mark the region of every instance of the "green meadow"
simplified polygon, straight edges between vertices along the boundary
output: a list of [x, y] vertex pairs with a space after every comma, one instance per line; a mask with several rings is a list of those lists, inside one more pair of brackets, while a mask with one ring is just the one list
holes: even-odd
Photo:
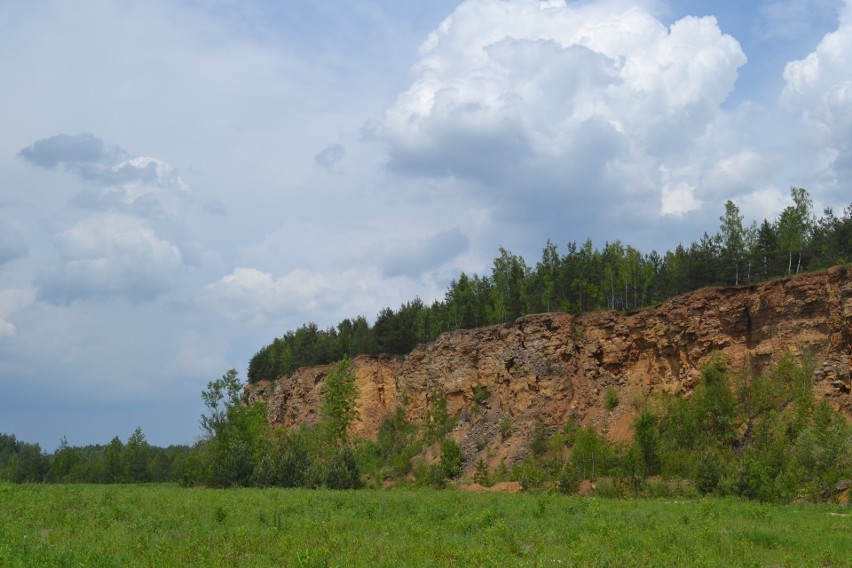
[[852, 566], [852, 509], [847, 505], [769, 505], [735, 499], [605, 499], [542, 493], [516, 495], [416, 489], [341, 491], [294, 489], [231, 489], [183, 488], [172, 485], [24, 485], [0, 485], [0, 566], [206, 566], [382, 567], [418, 566]]

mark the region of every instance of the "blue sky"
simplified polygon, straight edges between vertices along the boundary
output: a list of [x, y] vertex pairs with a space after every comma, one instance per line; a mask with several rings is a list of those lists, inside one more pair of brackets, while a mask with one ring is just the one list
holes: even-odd
[[53, 451], [64, 435], [70, 444], [107, 443], [115, 434], [125, 439], [140, 425], [152, 444], [191, 443], [199, 433], [200, 391], [231, 367], [244, 374], [250, 355], [273, 338], [310, 320], [324, 327], [420, 296], [430, 302], [461, 272], [487, 273], [500, 245], [535, 263], [548, 237], [563, 250], [568, 241], [619, 239], [645, 251], [668, 249], [717, 230], [726, 199], [734, 199], [749, 221], [773, 218], [788, 202], [789, 186], [806, 186], [819, 209], [849, 205], [848, 175], [852, 169], [852, 8], [848, 0], [678, 1], [397, 0], [350, 3], [129, 1], [0, 3], [0, 100], [3, 110], [0, 155], [0, 429]]

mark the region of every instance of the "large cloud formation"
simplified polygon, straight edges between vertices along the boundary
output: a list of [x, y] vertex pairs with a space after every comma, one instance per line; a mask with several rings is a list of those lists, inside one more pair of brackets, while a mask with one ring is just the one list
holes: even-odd
[[180, 205], [188, 188], [175, 169], [162, 160], [144, 156], [132, 156], [119, 147], [109, 147], [99, 138], [89, 133], [75, 135], [61, 134], [37, 141], [20, 151], [19, 155], [34, 165], [49, 169], [61, 169], [77, 176], [96, 189], [79, 193], [72, 201], [75, 205], [93, 209], [120, 211], [150, 217], [177, 216], [180, 212]]
[[0, 266], [9, 262], [27, 255], [27, 246], [23, 236], [17, 228], [1, 220], [0, 221]]
[[304, 269], [297, 269], [277, 279], [268, 273], [254, 268], [236, 267], [233, 272], [204, 287], [198, 299], [199, 306], [214, 307], [218, 311], [233, 320], [245, 324], [258, 324], [283, 315], [306, 315], [317, 306], [331, 288], [331, 283], [323, 275]]
[[160, 238], [140, 220], [121, 214], [99, 214], [86, 219], [55, 237], [55, 245], [61, 256], [61, 263], [56, 270], [47, 271], [36, 280], [40, 298], [51, 303], [68, 303], [80, 298], [93, 297], [122, 297], [136, 301], [150, 300], [170, 289], [183, 269], [183, 258], [178, 248], [169, 242]]
[[166, 292], [178, 281], [184, 266], [184, 257], [177, 245], [157, 235], [151, 223], [172, 224], [185, 209], [188, 188], [173, 167], [158, 158], [131, 155], [119, 147], [111, 146], [89, 132], [76, 135], [60, 134], [36, 141], [19, 152], [20, 157], [38, 167], [64, 171], [80, 179], [87, 188], [71, 198], [71, 203], [84, 211], [86, 215], [74, 225], [56, 233], [52, 238], [60, 261], [44, 269], [35, 281], [39, 299], [54, 304], [67, 304], [82, 298], [116, 297], [137, 301], [149, 301]]
[[820, 148], [816, 166], [822, 183], [833, 187], [836, 192], [846, 190], [845, 182], [852, 176], [852, 56], [852, 1], [847, 0], [841, 13], [838, 30], [825, 35], [815, 50], [801, 60], [793, 61], [786, 66], [784, 76], [786, 84], [781, 100], [801, 115], [802, 133], [799, 142], [805, 146]]
[[625, 211], [638, 203], [654, 202], [657, 212], [683, 213], [697, 207], [695, 159], [716, 160], [709, 131], [746, 58], [737, 41], [721, 32], [714, 17], [684, 17], [669, 28], [640, 8], [623, 9], [618, 3], [587, 3], [567, 5], [563, 2], [469, 0], [457, 8], [424, 43], [410, 85], [372, 128], [372, 134], [389, 145], [389, 168], [398, 172], [430, 176], [451, 176], [470, 181], [514, 216], [527, 209], [545, 213], [567, 203], [584, 215], [602, 204], [603, 194], [610, 203], [623, 203]]

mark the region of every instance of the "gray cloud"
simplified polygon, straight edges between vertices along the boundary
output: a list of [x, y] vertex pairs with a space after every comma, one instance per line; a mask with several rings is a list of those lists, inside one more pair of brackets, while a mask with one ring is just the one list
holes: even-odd
[[0, 220], [0, 266], [16, 259], [26, 256], [28, 252], [27, 246], [22, 234], [14, 227]]
[[469, 239], [457, 228], [448, 230], [438, 233], [421, 240], [408, 240], [401, 242], [396, 242], [382, 249], [373, 249], [370, 254], [378, 259], [384, 277], [404, 276], [415, 278], [441, 267], [469, 249]]
[[37, 141], [28, 147], [21, 150], [18, 155], [35, 165], [45, 168], [55, 168], [60, 165], [72, 170], [76, 170], [102, 162], [106, 159], [105, 147], [102, 140], [89, 133], [82, 133], [78, 135], [61, 134]]
[[186, 193], [188, 189], [174, 168], [164, 161], [154, 158], [131, 155], [119, 147], [108, 147], [104, 141], [89, 133], [84, 133], [77, 135], [61, 134], [37, 141], [19, 152], [19, 156], [36, 166], [51, 169], [60, 168], [96, 188], [80, 192], [71, 199], [71, 204], [84, 208], [103, 211], [116, 211], [144, 217], [156, 217], [177, 216], [184, 205], [181, 194]]
[[314, 161], [319, 167], [327, 171], [332, 172], [336, 171], [340, 163], [344, 159], [345, 153], [345, 147], [337, 142], [328, 146], [315, 156]]
[[35, 279], [39, 300], [58, 305], [69, 304], [78, 299], [100, 297], [116, 297], [136, 301], [149, 301], [166, 292], [173, 286], [183, 269], [184, 263], [180, 250], [171, 243], [158, 237], [151, 229], [133, 218], [114, 214], [92, 216], [55, 237], [55, 244], [62, 258], [59, 265], [42, 273]]

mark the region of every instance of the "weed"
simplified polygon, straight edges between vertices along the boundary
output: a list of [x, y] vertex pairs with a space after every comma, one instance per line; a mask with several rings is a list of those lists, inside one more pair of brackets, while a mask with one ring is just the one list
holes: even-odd
[[472, 397], [474, 402], [479, 405], [483, 404], [490, 398], [491, 394], [487, 387], [482, 385], [475, 385], [472, 390]]
[[611, 411], [615, 409], [619, 404], [619, 397], [617, 392], [613, 387], [609, 387], [606, 392], [606, 401], [605, 403], [607, 410]]
[[[293, 489], [232, 489], [224, 491], [163, 485], [88, 486], [34, 485], [3, 488], [3, 505], [0, 509], [0, 566], [232, 566], [392, 566], [401, 563], [411, 566], [636, 566], [847, 565], [852, 555], [852, 541], [848, 537], [848, 519], [828, 513], [849, 510], [835, 505], [759, 505], [736, 499], [704, 498], [613, 499], [577, 497], [546, 493], [514, 495], [414, 489], [340, 491]], [[597, 487], [618, 497], [620, 486], [615, 480], [601, 479]], [[210, 521], [227, 525], [227, 530], [210, 530]], [[114, 507], [128, 512], [112, 520]]]
[[512, 432], [512, 424], [509, 418], [504, 416], [505, 417], [501, 417], [499, 424], [500, 433], [503, 440], [504, 440], [511, 436]]
[[213, 516], [216, 522], [223, 525], [228, 515], [227, 511], [221, 506], [217, 506], [214, 510]]

